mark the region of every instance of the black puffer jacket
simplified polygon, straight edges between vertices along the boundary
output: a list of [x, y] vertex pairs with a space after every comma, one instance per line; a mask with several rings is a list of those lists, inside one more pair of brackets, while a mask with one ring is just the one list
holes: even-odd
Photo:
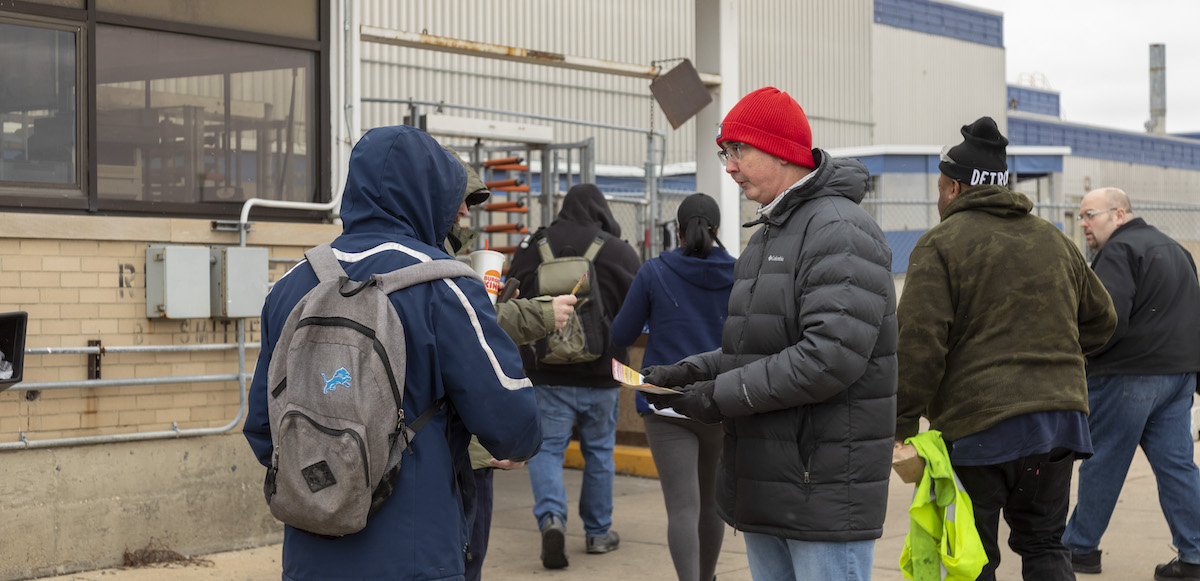
[[739, 530], [807, 541], [853, 541], [880, 538], [884, 520], [893, 440], [897, 381], [895, 295], [890, 271], [891, 251], [880, 228], [858, 204], [863, 199], [868, 173], [857, 160], [829, 158], [822, 150], [813, 150], [819, 161], [814, 175], [797, 190], [789, 192], [772, 214], [747, 225], [762, 224], [735, 265], [735, 279], [721, 350], [688, 358], [709, 373], [718, 372], [714, 398], [727, 418], [718, 499], [723, 519]]

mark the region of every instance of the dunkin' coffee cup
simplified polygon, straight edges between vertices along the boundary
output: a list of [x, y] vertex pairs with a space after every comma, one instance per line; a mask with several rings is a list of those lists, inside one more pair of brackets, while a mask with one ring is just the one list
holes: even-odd
[[499, 293], [500, 277], [505, 257], [502, 253], [490, 250], [476, 250], [469, 255], [472, 268], [482, 276], [490, 298], [493, 304], [495, 304]]

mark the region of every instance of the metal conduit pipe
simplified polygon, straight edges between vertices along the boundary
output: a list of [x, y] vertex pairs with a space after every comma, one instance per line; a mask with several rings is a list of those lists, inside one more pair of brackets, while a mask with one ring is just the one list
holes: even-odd
[[[13, 386], [11, 390], [53, 389], [71, 387], [100, 387], [116, 385], [131, 385], [204, 382], [237, 380], [239, 385], [239, 406], [237, 415], [228, 423], [220, 427], [208, 428], [179, 429], [176, 422], [172, 422], [172, 429], [163, 431], [89, 436], [32, 441], [27, 438], [25, 432], [21, 432], [17, 442], [0, 443], [0, 451], [15, 449], [42, 448], [124, 442], [224, 434], [241, 424], [248, 411], [246, 361], [245, 320], [240, 318], [236, 322], [237, 344], [224, 344], [181, 346], [137, 346], [102, 348], [107, 352], [184, 351], [206, 351], [236, 349], [238, 353], [238, 374], [99, 380], [32, 383]], [[25, 350], [31, 354], [100, 353], [101, 347], [83, 347], [79, 348], [50, 348]]]

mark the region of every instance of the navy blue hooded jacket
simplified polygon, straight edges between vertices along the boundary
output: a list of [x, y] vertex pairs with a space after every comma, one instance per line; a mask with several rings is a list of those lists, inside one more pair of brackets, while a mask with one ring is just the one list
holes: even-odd
[[[450, 404], [415, 436], [411, 455], [405, 455], [396, 491], [368, 521], [364, 531], [338, 538], [320, 537], [286, 526], [283, 550], [284, 580], [337, 580], [462, 579], [468, 529], [456, 472], [462, 469], [469, 433], [474, 433], [494, 457], [521, 461], [538, 452], [542, 439], [537, 405], [529, 380], [524, 377], [517, 348], [496, 323], [495, 311], [481, 282], [467, 277], [424, 283], [392, 293], [391, 300], [403, 322], [408, 352], [403, 405], [405, 417], [415, 418], [442, 397]], [[461, 164], [426, 133], [409, 126], [377, 128], [365, 134], [352, 151], [341, 210], [343, 233], [331, 244], [348, 275], [356, 280], [429, 260], [452, 260], [441, 248], [463, 198], [467, 179]], [[249, 395], [249, 414], [243, 431], [259, 461], [268, 466], [272, 449], [268, 424], [266, 376], [279, 333], [294, 305], [318, 283], [314, 271], [303, 261], [276, 282], [266, 300], [261, 319], [262, 346]]]
[[[729, 296], [732, 288], [735, 259], [722, 248], [714, 246], [707, 258], [683, 255], [683, 248], [676, 248], [646, 262], [638, 271], [623, 304], [612, 325], [611, 340], [614, 345], [625, 349], [635, 341], [648, 321], [649, 333], [642, 362], [643, 366], [673, 364], [686, 357], [720, 348], [722, 329], [728, 313]], [[653, 411], [639, 391], [636, 395], [636, 404], [639, 414]]]

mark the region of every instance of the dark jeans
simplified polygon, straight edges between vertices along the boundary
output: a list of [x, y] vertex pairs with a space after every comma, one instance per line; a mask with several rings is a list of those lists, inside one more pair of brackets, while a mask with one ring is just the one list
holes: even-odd
[[1032, 455], [996, 465], [980, 466], [954, 466], [955, 471], [972, 501], [976, 525], [989, 561], [977, 579], [981, 581], [994, 581], [1000, 560], [998, 540], [999, 516], [1002, 510], [1010, 529], [1009, 547], [1022, 558], [1022, 574], [1026, 581], [1075, 580], [1070, 561], [1070, 552], [1062, 543], [1069, 505], [1074, 452], [1063, 448], [1056, 448], [1049, 453]]
[[472, 471], [475, 479], [476, 489], [477, 508], [470, 539], [469, 552], [466, 563], [465, 576], [466, 581], [479, 581], [481, 577], [482, 564], [486, 555], [490, 533], [490, 525], [492, 520], [494, 499], [493, 482], [494, 468], [479, 468]]

